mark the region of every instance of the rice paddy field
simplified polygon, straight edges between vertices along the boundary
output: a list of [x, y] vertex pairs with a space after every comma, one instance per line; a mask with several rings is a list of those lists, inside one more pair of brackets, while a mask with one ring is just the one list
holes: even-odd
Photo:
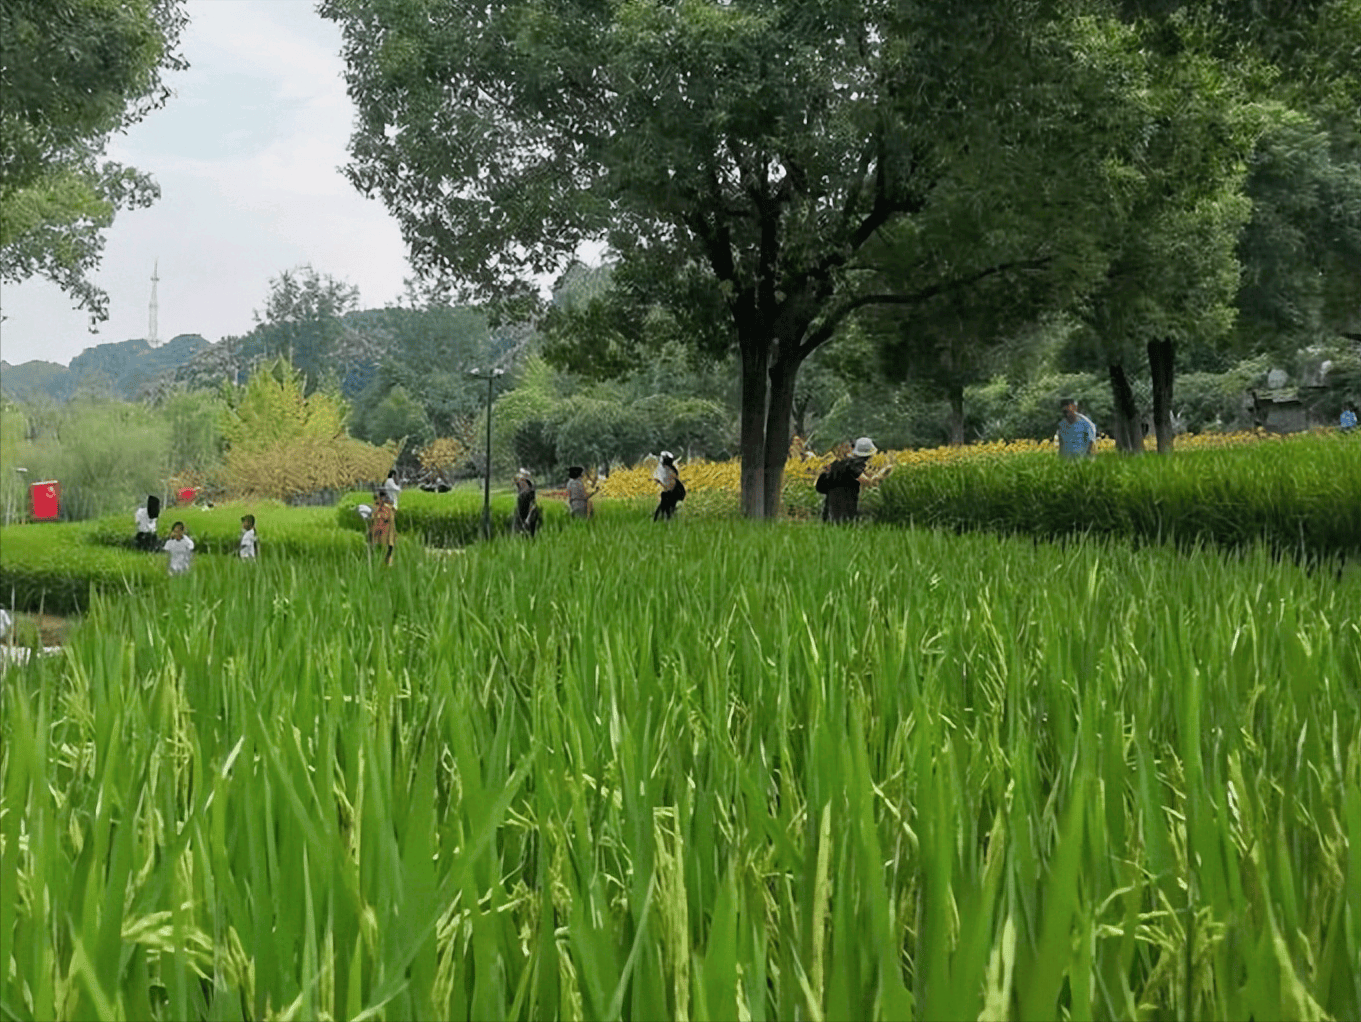
[[669, 525], [625, 517], [564, 524], [533, 544], [506, 538], [454, 551], [403, 545], [391, 570], [369, 562], [357, 537], [249, 565], [209, 553], [187, 577], [94, 597], [61, 654], [6, 669], [0, 682], [0, 1016], [6, 1019], [818, 1019], [1361, 1018], [1361, 573], [1337, 560], [1294, 561], [1261, 544], [1223, 552], [1086, 537], [1057, 542], [940, 530], [707, 520], [685, 512]]

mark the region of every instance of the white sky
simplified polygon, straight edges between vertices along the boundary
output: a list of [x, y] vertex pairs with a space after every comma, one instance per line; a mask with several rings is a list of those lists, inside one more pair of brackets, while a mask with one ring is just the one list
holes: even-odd
[[0, 356], [13, 365], [37, 358], [64, 364], [89, 346], [147, 336], [152, 263], [159, 258], [159, 336], [163, 342], [180, 333], [199, 333], [211, 341], [252, 329], [252, 310], [262, 308], [270, 277], [304, 262], [360, 287], [362, 307], [381, 307], [397, 298], [410, 271], [399, 229], [378, 200], [366, 200], [341, 176], [353, 112], [343, 84], [339, 27], [318, 17], [310, 0], [188, 0], [189, 23], [180, 44], [191, 68], [169, 78], [176, 95], [108, 147], [110, 158], [153, 174], [163, 197], [148, 209], [119, 212], [110, 230], [97, 282], [110, 294], [110, 318], [91, 335], [87, 316], [54, 286], [37, 279], [3, 289]]

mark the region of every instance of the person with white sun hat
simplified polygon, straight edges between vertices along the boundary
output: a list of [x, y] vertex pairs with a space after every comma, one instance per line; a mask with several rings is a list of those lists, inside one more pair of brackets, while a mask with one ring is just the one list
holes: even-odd
[[824, 495], [822, 520], [837, 523], [854, 521], [858, 514], [858, 501], [862, 484], [872, 484], [878, 481], [878, 476], [867, 476], [866, 470], [870, 457], [878, 452], [870, 437], [859, 437], [847, 454], [832, 463], [818, 477], [815, 484], [816, 491]]

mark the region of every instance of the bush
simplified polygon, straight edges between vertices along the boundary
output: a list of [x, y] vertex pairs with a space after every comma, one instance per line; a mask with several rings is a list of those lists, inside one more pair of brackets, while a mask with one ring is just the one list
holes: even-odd
[[139, 590], [162, 582], [166, 577], [166, 558], [92, 544], [90, 527], [83, 523], [50, 523], [6, 527], [0, 531], [0, 602], [17, 610], [69, 615], [88, 609], [92, 590], [108, 592]]
[[1047, 538], [1086, 533], [1187, 544], [1210, 543], [1232, 546], [1262, 540], [1281, 550], [1293, 550], [1310, 557], [1361, 553], [1361, 444], [1350, 437], [1330, 433], [1302, 435], [1240, 447], [1183, 451], [1174, 456], [1130, 458], [1109, 455], [1073, 464], [1046, 453], [999, 456], [917, 468], [899, 468], [881, 485], [879, 519], [898, 524], [1021, 533]]

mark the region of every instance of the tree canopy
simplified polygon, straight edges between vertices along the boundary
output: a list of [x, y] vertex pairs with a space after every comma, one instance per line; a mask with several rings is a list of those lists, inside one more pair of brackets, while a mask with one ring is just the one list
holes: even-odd
[[[650, 347], [683, 341], [699, 353], [739, 355], [743, 510], [761, 516], [777, 508], [801, 367], [816, 350], [871, 309], [892, 309], [903, 324], [889, 336], [935, 339], [895, 347], [903, 360], [930, 362], [954, 391], [990, 368], [977, 349], [1026, 333], [1042, 315], [1066, 308], [1120, 348], [1146, 337], [1152, 366], [1181, 334], [1223, 331], [1230, 325], [1247, 161], [1256, 139], [1276, 120], [1256, 91], [1280, 71], [1292, 32], [1315, 31], [1318, 52], [1336, 50], [1356, 0], [1268, 5], [1268, 22], [1235, 41], [1242, 5], [991, 0], [902, 3], [891, 0], [629, 0], [517, 0], [473, 6], [449, 0], [323, 0], [320, 10], [342, 26], [349, 89], [359, 111], [347, 174], [361, 191], [381, 198], [398, 219], [420, 274], [514, 308], [533, 293], [532, 276], [567, 266], [585, 241], [606, 241], [614, 265], [607, 289], [547, 318], [564, 361], [626, 374]], [[1325, 73], [1314, 90], [1334, 97], [1336, 82]]]
[[0, 281], [13, 284], [39, 274], [53, 281], [97, 322], [107, 317], [107, 296], [88, 277], [98, 264], [104, 243], [103, 234], [117, 209], [149, 205], [160, 193], [149, 175], [102, 158], [109, 137], [163, 104], [169, 94], [162, 73], [188, 67], [175, 48], [187, 19], [182, 0], [6, 0], [0, 7]]

